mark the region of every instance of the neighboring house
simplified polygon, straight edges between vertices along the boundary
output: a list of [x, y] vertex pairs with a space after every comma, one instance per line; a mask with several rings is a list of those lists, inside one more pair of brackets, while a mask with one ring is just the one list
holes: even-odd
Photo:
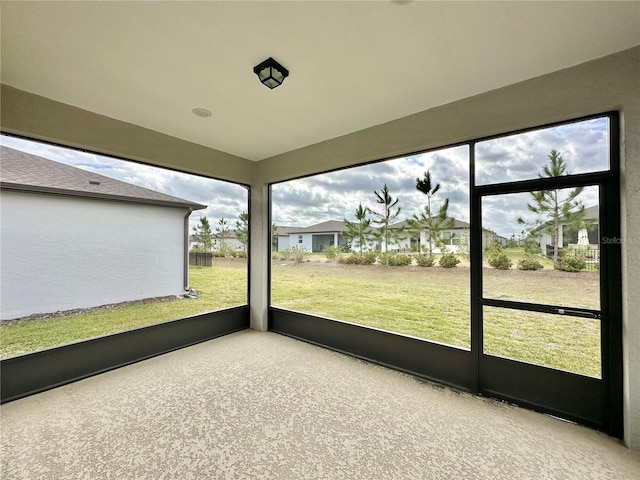
[[[307, 227], [287, 227], [287, 242], [282, 241], [282, 245], [287, 244], [286, 248], [303, 247], [312, 252], [321, 252], [327, 247], [336, 245], [341, 246], [347, 243], [342, 234], [346, 229], [346, 222], [330, 220], [318, 224]], [[278, 227], [278, 234], [280, 235], [280, 227]], [[279, 239], [279, 250], [281, 244]]]
[[[464, 250], [464, 253], [468, 253], [469, 240], [470, 224], [466, 222], [461, 221], [454, 218], [449, 219], [453, 221], [453, 225], [448, 229], [442, 231], [440, 237], [443, 247], [444, 248], [434, 247], [434, 253], [443, 253], [443, 249], [449, 253], [458, 253]], [[420, 234], [420, 245], [423, 251], [427, 251], [429, 243], [428, 236], [426, 231], [422, 231]]]
[[[235, 230], [230, 230], [224, 240], [227, 245], [233, 250], [244, 250], [244, 246], [237, 237]], [[211, 243], [213, 251], [220, 251], [220, 239], [216, 238], [214, 233], [212, 236], [212, 243]], [[189, 251], [194, 250], [198, 246], [198, 242], [196, 241], [195, 237], [192, 233], [189, 237]]]
[[272, 247], [274, 251], [281, 251], [290, 248], [290, 243], [289, 235], [290, 231], [294, 230], [299, 227], [277, 226], [275, 238], [272, 238]]
[[[583, 245], [589, 248], [595, 250], [599, 249], [599, 205], [585, 208], [585, 214], [584, 218], [588, 226], [586, 228], [588, 239], [588, 245]], [[580, 231], [565, 225], [560, 225], [560, 237], [562, 241], [561, 247], [565, 247], [574, 245], [578, 246]], [[546, 232], [540, 233], [544, 227], [540, 226], [532, 230], [530, 235], [538, 241], [543, 252], [545, 252], [554, 245], [554, 239], [552, 234]]]
[[0, 321], [40, 313], [47, 313], [182, 293], [188, 286], [188, 220], [192, 211], [202, 209], [206, 206], [137, 186], [6, 147], [0, 147], [0, 193], [1, 281]]
[[[439, 233], [445, 252], [453, 253], [457, 253], [468, 247], [470, 224], [451, 218], [453, 224], [451, 228], [444, 230]], [[419, 239], [416, 235], [416, 232], [412, 232], [410, 227], [406, 220], [392, 225], [391, 228], [405, 228], [405, 233], [404, 237], [400, 239], [398, 243], [389, 246], [389, 250], [402, 251], [415, 251], [419, 244], [422, 251], [428, 250], [429, 242], [427, 232], [424, 230], [420, 232]], [[443, 249], [434, 245], [433, 250], [434, 253], [443, 253]]]
[[[347, 229], [344, 221], [330, 220], [306, 227], [278, 227], [278, 250], [295, 247], [303, 247], [312, 252], [321, 252], [328, 246], [342, 246], [348, 243], [343, 235]], [[468, 248], [470, 224], [453, 218], [453, 227], [441, 232], [441, 237], [447, 252], [458, 253]], [[405, 228], [404, 236], [396, 243], [389, 245], [389, 250], [410, 252], [417, 248], [418, 240], [417, 236], [409, 231], [407, 222], [403, 221], [390, 225], [391, 229]], [[376, 242], [372, 240], [364, 249], [369, 250], [384, 250], [384, 242]], [[426, 231], [421, 231], [419, 241], [423, 250], [427, 248], [428, 242]], [[506, 239], [491, 233], [490, 237], [485, 238], [486, 242], [497, 238], [501, 243], [506, 244]], [[442, 249], [436, 246], [433, 253], [442, 253]], [[352, 243], [352, 251], [358, 250]]]

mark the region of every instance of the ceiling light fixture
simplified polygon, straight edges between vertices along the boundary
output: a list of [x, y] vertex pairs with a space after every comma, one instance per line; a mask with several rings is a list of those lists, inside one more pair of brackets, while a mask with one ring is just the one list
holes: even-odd
[[289, 75], [289, 71], [272, 58], [271, 57], [254, 67], [253, 71], [264, 85], [271, 89], [275, 88], [282, 84], [285, 78]]

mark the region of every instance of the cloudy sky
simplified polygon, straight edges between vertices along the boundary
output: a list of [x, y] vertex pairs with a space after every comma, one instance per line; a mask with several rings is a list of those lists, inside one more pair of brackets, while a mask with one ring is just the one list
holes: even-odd
[[235, 223], [241, 213], [248, 210], [248, 192], [245, 187], [232, 183], [139, 164], [120, 160], [105, 156], [52, 146], [44, 143], [33, 142], [3, 135], [0, 139], [2, 145], [16, 149], [126, 182], [208, 206], [206, 210], [200, 210], [193, 213], [190, 220], [191, 228], [197, 223], [202, 215], [207, 216], [213, 229], [221, 217], [227, 219], [230, 228], [235, 228]]
[[[467, 146], [460, 146], [292, 181], [274, 185], [272, 194], [274, 222], [279, 225], [306, 226], [327, 220], [354, 220], [354, 212], [360, 202], [364, 207], [377, 208], [375, 193], [386, 183], [392, 196], [399, 199], [401, 210], [399, 221], [421, 212], [426, 204], [426, 197], [415, 189], [416, 177], [421, 177], [425, 171], [430, 170], [433, 185], [440, 182], [441, 188], [434, 198], [431, 210], [436, 212], [444, 198], [449, 198], [449, 215], [463, 221], [469, 221], [469, 154]], [[567, 164], [569, 173], [582, 173], [608, 169], [608, 119], [598, 119], [477, 143], [476, 148], [476, 181], [478, 185], [536, 178], [541, 169], [547, 162], [550, 149], [558, 150]], [[483, 227], [491, 229], [504, 236], [519, 235], [523, 228], [516, 220], [520, 216], [533, 223], [536, 219], [527, 211], [528, 193], [485, 198], [483, 202]], [[597, 204], [598, 188], [586, 188], [580, 197], [587, 208]]]
[[[307, 226], [328, 220], [353, 219], [358, 203], [376, 210], [375, 194], [386, 182], [392, 196], [399, 199], [400, 221], [419, 213], [425, 207], [425, 196], [415, 189], [416, 179], [429, 169], [434, 184], [441, 183], [441, 189], [435, 196], [432, 210], [437, 210], [444, 198], [449, 198], [449, 215], [464, 221], [469, 221], [469, 163], [467, 146], [460, 146], [296, 180], [274, 185], [272, 191], [274, 224], [284, 226]], [[478, 143], [476, 147], [476, 175], [478, 184], [483, 184], [535, 178], [546, 163], [551, 149], [560, 151], [570, 173], [581, 173], [608, 169], [608, 120], [604, 118], [545, 129]], [[233, 227], [240, 213], [247, 210], [247, 190], [243, 187], [230, 183], [114, 159], [99, 155], [80, 152], [3, 136], [1, 144], [134, 184], [206, 205], [208, 210], [196, 212], [192, 217], [192, 224], [198, 221], [200, 215], [206, 215], [213, 225], [223, 216]], [[506, 237], [520, 234], [522, 227], [516, 222], [519, 215], [532, 222], [536, 220], [527, 211], [528, 194], [487, 197], [483, 203], [483, 227], [491, 229]], [[580, 198], [587, 207], [597, 204], [597, 188], [586, 188]]]

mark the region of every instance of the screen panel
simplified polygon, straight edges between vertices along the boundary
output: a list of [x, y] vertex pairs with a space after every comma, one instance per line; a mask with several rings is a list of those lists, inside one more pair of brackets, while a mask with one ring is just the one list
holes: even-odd
[[0, 331], [1, 358], [6, 358], [136, 328], [247, 304], [248, 189], [241, 185], [3, 135], [2, 140], [2, 252], [2, 293]]

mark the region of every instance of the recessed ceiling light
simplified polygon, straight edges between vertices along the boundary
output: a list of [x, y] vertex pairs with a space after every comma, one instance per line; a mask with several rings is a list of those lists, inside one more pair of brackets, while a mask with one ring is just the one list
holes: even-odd
[[192, 111], [194, 115], [204, 118], [212, 116], [212, 112], [204, 108], [194, 108]]

